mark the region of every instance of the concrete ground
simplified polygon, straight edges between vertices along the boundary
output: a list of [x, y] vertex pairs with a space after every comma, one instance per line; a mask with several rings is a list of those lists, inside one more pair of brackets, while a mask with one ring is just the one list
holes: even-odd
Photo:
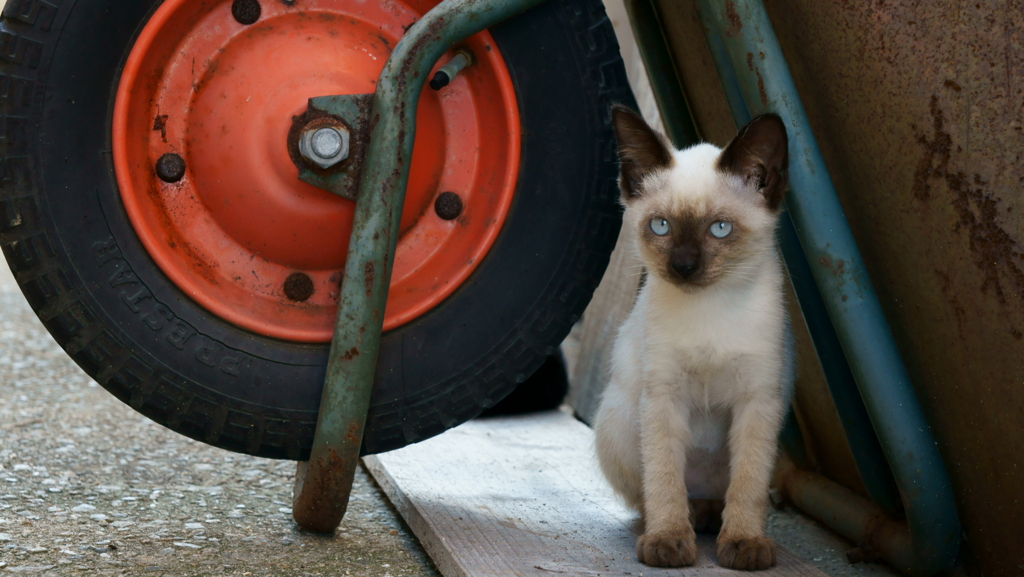
[[[300, 532], [292, 522], [289, 508], [295, 463], [238, 455], [193, 441], [152, 423], [110, 395], [83, 373], [49, 336], [26, 303], [4, 262], [0, 267], [0, 572], [58, 575], [112, 575], [237, 576], [358, 575], [386, 577], [438, 575], [429, 559], [371, 478], [363, 470], [358, 471], [349, 510], [342, 527], [333, 537]], [[768, 522], [769, 534], [799, 556], [835, 577], [865, 574], [898, 575], [879, 565], [847, 565], [843, 555], [852, 545], [794, 511], [772, 512]]]
[[151, 422], [111, 396], [80, 370], [49, 336], [23, 298], [6, 265], [0, 257], [0, 572], [93, 575], [282, 575], [434, 576], [438, 575], [412, 535], [395, 514], [382, 493], [363, 470], [358, 471], [345, 524], [330, 538], [297, 530], [291, 518], [290, 503], [295, 463], [237, 455], [190, 440]]

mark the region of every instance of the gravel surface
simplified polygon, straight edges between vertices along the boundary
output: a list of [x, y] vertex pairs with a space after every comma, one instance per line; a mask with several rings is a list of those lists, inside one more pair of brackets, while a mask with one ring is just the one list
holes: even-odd
[[321, 575], [426, 576], [439, 575], [367, 473], [358, 470], [348, 513], [337, 534], [327, 537], [299, 531], [292, 520], [290, 505], [295, 464], [235, 454], [191, 440], [158, 426], [115, 399], [84, 374], [49, 336], [26, 303], [0, 257], [0, 573], [44, 573], [48, 575]]

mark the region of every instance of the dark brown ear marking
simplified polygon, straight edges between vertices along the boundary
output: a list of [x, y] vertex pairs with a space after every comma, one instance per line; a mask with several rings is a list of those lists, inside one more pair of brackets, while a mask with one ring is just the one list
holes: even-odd
[[670, 167], [672, 160], [669, 146], [663, 137], [649, 127], [642, 117], [627, 107], [620, 104], [613, 104], [611, 108], [613, 126], [617, 142], [621, 173], [620, 184], [624, 200], [628, 201], [639, 197], [642, 192], [640, 185], [644, 177], [656, 169]]
[[783, 200], [783, 194], [787, 186], [788, 154], [788, 140], [785, 125], [779, 116], [769, 113], [756, 117], [740, 130], [731, 143], [725, 148], [718, 161], [719, 170], [740, 175], [749, 184], [755, 184], [759, 193], [763, 196], [768, 207], [773, 210], [777, 209]]

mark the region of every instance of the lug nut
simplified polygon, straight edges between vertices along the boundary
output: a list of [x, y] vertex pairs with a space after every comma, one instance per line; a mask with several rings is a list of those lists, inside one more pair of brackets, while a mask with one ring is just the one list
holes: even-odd
[[284, 293], [289, 300], [296, 302], [302, 302], [308, 299], [314, 292], [314, 286], [310, 276], [300, 272], [295, 272], [287, 277], [283, 285]]
[[172, 183], [180, 181], [183, 177], [185, 173], [185, 162], [178, 154], [170, 153], [166, 153], [159, 158], [156, 164], [155, 169], [157, 176], [162, 180], [168, 183]]
[[322, 126], [324, 125], [307, 127], [303, 132], [299, 140], [299, 152], [305, 160], [323, 169], [329, 168], [345, 160], [349, 153], [349, 131], [343, 126]]
[[444, 192], [437, 197], [434, 204], [435, 212], [441, 219], [448, 220], [452, 220], [458, 218], [461, 214], [463, 210], [463, 202], [458, 194], [451, 192]]
[[231, 8], [232, 16], [241, 24], [246, 25], [250, 25], [256, 22], [260, 18], [261, 12], [261, 7], [258, 0], [234, 0]]

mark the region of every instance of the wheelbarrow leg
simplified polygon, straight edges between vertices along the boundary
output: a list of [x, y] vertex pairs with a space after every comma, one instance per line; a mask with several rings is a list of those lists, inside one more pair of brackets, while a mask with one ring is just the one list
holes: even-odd
[[544, 0], [445, 0], [415, 23], [397, 45], [381, 72], [369, 116], [371, 128], [361, 173], [352, 232], [339, 301], [339, 307], [310, 460], [298, 466], [293, 504], [293, 518], [303, 529], [320, 532], [332, 532], [344, 517], [359, 456], [381, 337], [386, 302], [413, 147], [417, 106], [422, 89], [435, 62], [454, 44], [535, 5]]

